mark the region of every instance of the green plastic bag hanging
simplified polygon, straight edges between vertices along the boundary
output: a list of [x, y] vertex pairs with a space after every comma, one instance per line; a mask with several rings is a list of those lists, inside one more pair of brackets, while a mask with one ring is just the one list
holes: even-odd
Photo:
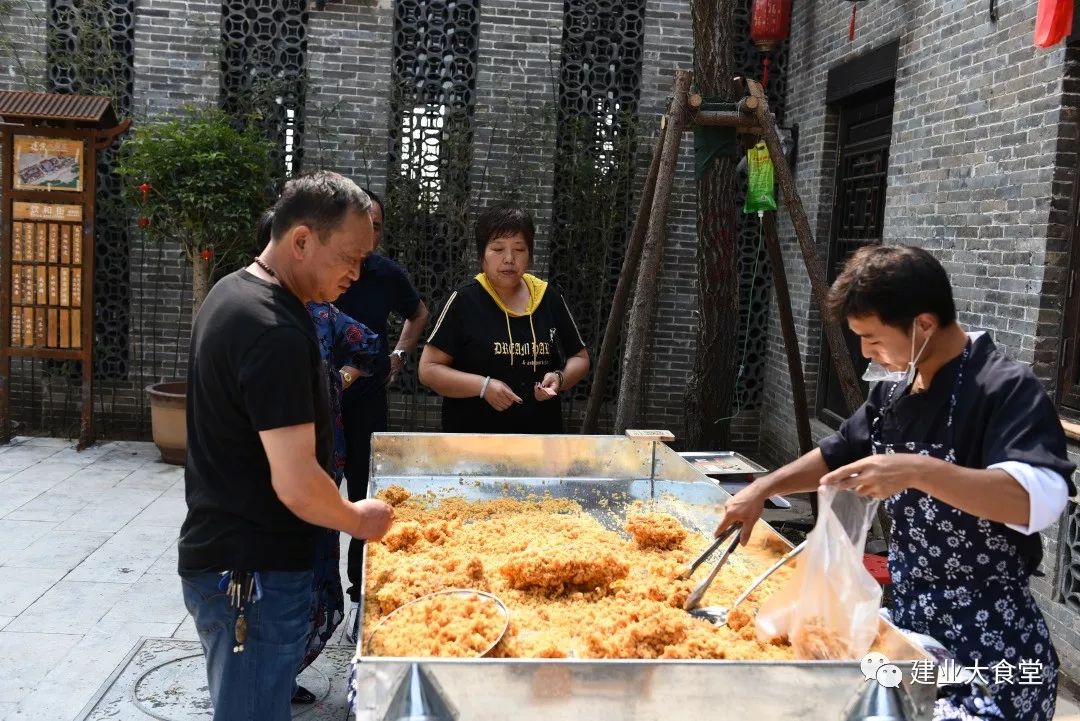
[[744, 213], [759, 213], [767, 211], [773, 211], [777, 209], [774, 190], [774, 168], [766, 144], [760, 140], [756, 145], [747, 150], [748, 185], [745, 199], [744, 208]]

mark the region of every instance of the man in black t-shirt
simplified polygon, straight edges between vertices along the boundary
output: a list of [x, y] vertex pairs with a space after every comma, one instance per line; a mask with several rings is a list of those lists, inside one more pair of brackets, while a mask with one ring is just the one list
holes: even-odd
[[[429, 317], [429, 311], [400, 265], [386, 256], [373, 252], [365, 261], [360, 277], [334, 303], [341, 311], [377, 334], [379, 347], [372, 376], [357, 378], [344, 392], [342, 400], [342, 418], [346, 442], [346, 460], [345, 473], [349, 499], [354, 501], [367, 497], [372, 433], [387, 431], [388, 411], [387, 388], [403, 369], [407, 358], [415, 349]], [[346, 637], [355, 642], [359, 623], [357, 612], [362, 583], [363, 559], [363, 542], [355, 539], [350, 542], [347, 568], [350, 585], [348, 591], [351, 601], [350, 618], [346, 619]], [[375, 234], [375, 250], [380, 244], [385, 211], [380, 197], [368, 191], [372, 201], [371, 216]], [[402, 331], [392, 352], [388, 344], [389, 316], [394, 312], [405, 319]]]
[[188, 380], [186, 495], [188, 510], [179, 541], [179, 567], [185, 603], [192, 616], [204, 649], [215, 721], [288, 721], [295, 674], [306, 645], [312, 599], [312, 570], [318, 526], [336, 529], [364, 538], [380, 538], [389, 527], [393, 510], [379, 501], [346, 502], [327, 473], [333, 452], [327, 391], [312, 322], [304, 302], [333, 300], [352, 282], [374, 242], [367, 195], [339, 174], [322, 172], [289, 181], [275, 206], [272, 240], [251, 266], [221, 279], [207, 296], [193, 327]]

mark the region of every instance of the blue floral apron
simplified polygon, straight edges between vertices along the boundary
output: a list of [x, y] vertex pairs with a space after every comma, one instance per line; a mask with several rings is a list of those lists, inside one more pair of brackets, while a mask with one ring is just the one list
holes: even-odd
[[[1028, 562], [1008, 533], [1005, 525], [976, 517], [914, 489], [907, 489], [886, 500], [884, 506], [893, 522], [889, 544], [889, 566], [892, 583], [893, 619], [898, 626], [934, 637], [954, 653], [958, 666], [982, 668], [981, 675], [993, 694], [992, 700], [974, 685], [943, 686], [934, 713], [935, 721], [970, 721], [996, 718], [1011, 721], [1041, 721], [1053, 718], [1056, 699], [1058, 660], [1044, 619], [1030, 591]], [[871, 428], [871, 445], [873, 454], [914, 453], [956, 463], [954, 414], [971, 343], [963, 352], [949, 402], [946, 443], [908, 442], [883, 438], [881, 421], [899, 385], [894, 386]]]

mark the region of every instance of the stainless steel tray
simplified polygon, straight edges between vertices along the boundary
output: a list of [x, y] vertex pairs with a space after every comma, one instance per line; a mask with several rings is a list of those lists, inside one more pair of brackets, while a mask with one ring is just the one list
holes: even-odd
[[717, 451], [713, 452], [681, 452], [677, 454], [704, 475], [712, 477], [734, 476], [740, 478], [752, 478], [767, 473], [767, 469], [739, 453], [732, 451]]
[[[716, 717], [718, 705], [739, 710], [739, 718], [837, 719], [865, 684], [858, 662], [774, 661], [666, 661], [507, 659], [407, 659], [364, 656], [358, 647], [351, 680], [355, 694], [354, 707], [358, 721], [379, 721], [395, 714], [394, 708], [420, 679], [429, 693], [440, 697], [451, 714], [463, 719], [535, 718], [656, 719]], [[495, 436], [436, 434], [376, 434], [373, 441], [370, 496], [393, 483], [413, 492], [432, 492], [471, 499], [541, 494], [574, 499], [607, 527], [620, 532], [629, 504], [642, 500], [679, 517], [687, 526], [709, 534], [719, 519], [718, 509], [730, 495], [662, 443], [612, 436]], [[885, 655], [907, 671], [915, 661], [931, 658], [891, 626], [883, 635]], [[936, 687], [911, 683], [907, 672], [901, 690], [911, 709], [910, 718], [930, 718]]]

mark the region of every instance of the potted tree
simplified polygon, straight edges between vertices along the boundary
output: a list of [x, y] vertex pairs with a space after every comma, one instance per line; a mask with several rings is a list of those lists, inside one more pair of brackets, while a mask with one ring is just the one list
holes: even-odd
[[[183, 116], [139, 126], [124, 144], [116, 172], [125, 179], [125, 196], [138, 216], [138, 224], [148, 241], [181, 245], [192, 269], [192, 317], [193, 321], [215, 278], [244, 264], [254, 250], [254, 227], [259, 214], [268, 206], [273, 184], [275, 148], [251, 122], [239, 130], [233, 118], [218, 109], [189, 109]], [[149, 385], [152, 434], [166, 462], [184, 464], [186, 453], [186, 380], [177, 380]]]

